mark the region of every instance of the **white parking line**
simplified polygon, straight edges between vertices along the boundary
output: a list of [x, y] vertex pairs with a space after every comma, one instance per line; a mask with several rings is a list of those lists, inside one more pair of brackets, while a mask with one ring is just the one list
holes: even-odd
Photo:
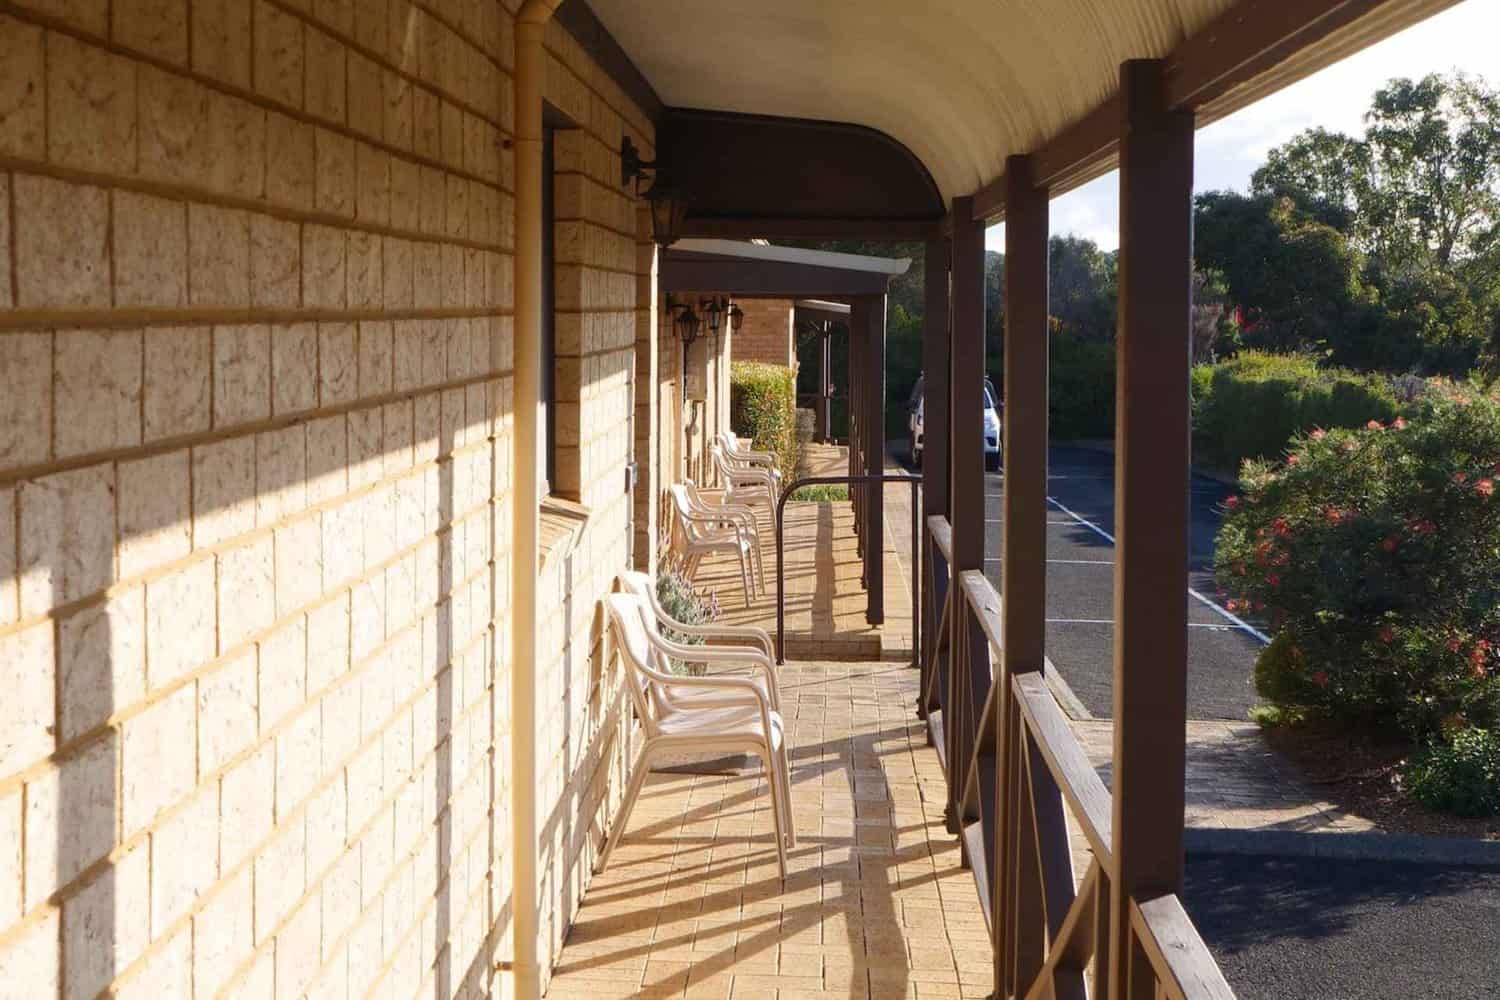
[[[1271, 640], [1268, 636], [1239, 617], [1197, 591], [1190, 587], [1186, 589], [1189, 595], [1214, 611], [1256, 639], [1263, 644], [1269, 644]], [[1080, 524], [1096, 533], [1114, 546], [1115, 538], [1099, 526], [1075, 513], [1053, 497], [1048, 496], [1048, 502]]]
[[[1098, 625], [1113, 626], [1115, 622], [1111, 619], [1045, 618], [1046, 624], [1079, 625]], [[1231, 632], [1240, 630], [1239, 625], [1208, 623], [1200, 623], [1188, 622], [1187, 627], [1191, 629], [1202, 629], [1220, 632]]]

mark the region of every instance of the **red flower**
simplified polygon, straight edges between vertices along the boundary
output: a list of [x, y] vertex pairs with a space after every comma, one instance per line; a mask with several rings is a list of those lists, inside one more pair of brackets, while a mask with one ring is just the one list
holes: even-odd
[[1240, 601], [1236, 599], [1231, 599], [1226, 602], [1225, 608], [1232, 613], [1238, 611], [1240, 606]]
[[1395, 636], [1394, 630], [1388, 626], [1384, 626], [1378, 631], [1378, 636], [1383, 643], [1388, 644], [1393, 643]]
[[1326, 437], [1326, 431], [1321, 428], [1316, 428], [1310, 433], [1309, 437], [1313, 440], [1321, 440]]
[[1279, 588], [1280, 580], [1279, 575], [1273, 572], [1266, 575], [1266, 583], [1274, 589]]
[[1379, 431], [1384, 429], [1382, 424], [1378, 420], [1370, 419], [1365, 426], [1366, 429], [1372, 431]]
[[1486, 498], [1494, 495], [1496, 487], [1493, 479], [1486, 478], [1479, 481], [1475, 486], [1475, 491]]
[[1386, 552], [1391, 553], [1396, 552], [1398, 545], [1398, 539], [1394, 536], [1390, 536], [1383, 540], [1382, 547]]
[[1262, 601], [1257, 600], [1252, 603], [1252, 611], [1259, 612], [1264, 610], [1265, 606]]
[[1289, 466], [1297, 466], [1300, 461], [1300, 455], [1293, 453], [1287, 456], [1286, 464]]
[[1452, 653], [1457, 653], [1461, 651], [1462, 647], [1462, 640], [1456, 636], [1448, 638], [1446, 645], [1447, 650]]
[[1469, 653], [1468, 659], [1476, 676], [1483, 676], [1485, 662], [1487, 658], [1487, 651], [1477, 646]]
[[1290, 537], [1292, 532], [1289, 524], [1284, 517], [1278, 517], [1273, 520], [1272, 526], [1276, 534], [1281, 537]]
[[1487, 671], [1482, 661], [1471, 661], [1471, 665], [1470, 670], [1471, 676], [1477, 680], [1483, 680], [1487, 675]]
[[1400, 430], [1404, 429], [1408, 426], [1408, 422], [1402, 417], [1398, 417], [1392, 422], [1391, 426], [1395, 429]]
[[1240, 500], [1238, 496], [1232, 495], [1225, 500], [1225, 507], [1232, 510], [1238, 508], [1240, 504]]
[[1319, 687], [1326, 689], [1330, 683], [1330, 679], [1326, 672], [1320, 670], [1313, 674], [1312, 678], [1312, 682]]
[[1329, 523], [1336, 525], [1348, 519], [1350, 513], [1334, 507], [1330, 507], [1325, 509], [1325, 516]]
[[1452, 481], [1456, 484], [1462, 485], [1467, 481], [1468, 477], [1466, 473], [1462, 472], [1455, 472], [1452, 477]]

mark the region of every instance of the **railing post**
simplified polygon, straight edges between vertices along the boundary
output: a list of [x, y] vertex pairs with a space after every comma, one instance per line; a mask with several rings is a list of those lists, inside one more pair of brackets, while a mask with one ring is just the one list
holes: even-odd
[[[924, 265], [923, 373], [924, 382], [924, 448], [922, 473], [923, 511], [926, 516], [948, 515], [949, 463], [949, 363], [950, 341], [949, 318], [949, 247], [947, 239], [936, 237], [926, 243]], [[933, 653], [939, 646], [936, 631], [938, 610], [930, 599], [923, 601], [922, 611], [921, 692], [927, 692], [927, 672], [931, 666]], [[921, 546], [925, 562], [919, 574], [925, 582], [933, 570], [929, 543]], [[927, 587], [929, 597], [936, 594], [935, 588]]]
[[1162, 61], [1132, 60], [1121, 68], [1120, 229], [1115, 501], [1117, 542], [1114, 587], [1114, 655], [1113, 872], [1111, 909], [1110, 996], [1123, 1000], [1153, 995], [1150, 982], [1133, 984], [1139, 992], [1127, 992], [1131, 940], [1129, 901], [1138, 892], [1178, 892], [1182, 882], [1185, 760], [1189, 421], [1189, 321], [1191, 302], [1193, 115], [1168, 109]]
[[[1003, 459], [1004, 469], [1002, 568], [1002, 648], [997, 679], [996, 745], [999, 749], [996, 792], [1001, 811], [997, 828], [993, 910], [996, 929], [996, 981], [1013, 993], [1018, 985], [1010, 979], [1019, 973], [1023, 983], [1040, 963], [1041, 929], [1044, 917], [1038, 895], [1018, 896], [1015, 907], [1008, 905], [1014, 886], [1019, 817], [1008, 806], [1017, 800], [1020, 759], [1026, 743], [1020, 737], [1011, 677], [1044, 669], [1045, 633], [1048, 407], [1048, 191], [1034, 185], [1031, 160], [1026, 156], [1010, 156], [1006, 163], [1004, 294], [1005, 298]], [[1013, 917], [1020, 928], [1008, 926]]]
[[[972, 197], [959, 197], [952, 203], [952, 328], [949, 364], [950, 518], [952, 525], [952, 576], [955, 588], [961, 572], [984, 569], [984, 478], [983, 401], [985, 363], [984, 224], [973, 219]], [[976, 725], [972, 678], [975, 663], [987, 663], [988, 643], [972, 620], [961, 597], [955, 593], [951, 624], [949, 705], [943, 713], [948, 741], [949, 810], [953, 830], [957, 830], [960, 802]]]
[[[871, 476], [880, 476], [884, 470], [885, 296], [860, 296], [851, 302], [850, 325], [862, 339], [860, 355], [860, 369], [863, 376], [861, 406], [862, 421], [861, 442], [863, 466], [857, 472]], [[862, 530], [864, 578], [867, 595], [866, 623], [878, 625], [884, 622], [884, 581], [883, 552], [884, 548], [883, 487], [877, 483], [865, 487], [862, 515]]]

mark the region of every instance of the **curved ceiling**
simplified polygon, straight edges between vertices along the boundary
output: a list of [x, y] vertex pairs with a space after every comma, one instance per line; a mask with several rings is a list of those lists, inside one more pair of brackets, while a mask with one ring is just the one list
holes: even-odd
[[945, 198], [969, 194], [1001, 173], [1006, 155], [1033, 149], [1100, 105], [1118, 89], [1118, 65], [1128, 58], [1165, 57], [1178, 43], [1232, 5], [1230, 0], [754, 0], [597, 0], [590, 5], [669, 106], [848, 122], [875, 128], [906, 145], [927, 167]]

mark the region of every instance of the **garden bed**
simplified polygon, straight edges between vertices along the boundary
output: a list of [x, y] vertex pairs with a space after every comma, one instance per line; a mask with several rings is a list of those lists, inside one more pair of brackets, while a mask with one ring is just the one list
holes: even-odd
[[1500, 841], [1500, 816], [1474, 819], [1432, 812], [1402, 793], [1399, 785], [1401, 763], [1415, 750], [1411, 745], [1395, 743], [1378, 743], [1353, 737], [1347, 731], [1313, 722], [1262, 727], [1269, 746], [1292, 761], [1325, 798], [1341, 810], [1369, 820], [1382, 832]]

